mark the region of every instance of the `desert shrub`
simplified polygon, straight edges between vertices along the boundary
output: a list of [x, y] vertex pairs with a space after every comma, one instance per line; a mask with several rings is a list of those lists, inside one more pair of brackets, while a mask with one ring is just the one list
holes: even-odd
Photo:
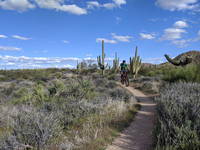
[[153, 77], [158, 76], [162, 77], [163, 80], [171, 82], [181, 81], [192, 82], [200, 82], [200, 65], [196, 65], [193, 64], [182, 67], [180, 66], [176, 67], [171, 65], [161, 66], [156, 68], [152, 68], [151, 70], [146, 71], [144, 75]]
[[11, 129], [13, 130], [11, 132], [12, 136], [16, 137], [16, 141], [24, 145], [29, 145], [38, 149], [44, 148], [44, 147], [48, 146], [48, 144], [52, 142], [52, 138], [56, 139], [59, 135], [61, 130], [60, 124], [59, 126], [59, 121], [54, 114], [46, 114], [42, 112], [36, 110], [30, 107], [26, 108], [21, 107], [23, 108], [18, 109], [19, 112], [12, 116], [12, 120], [10, 124]]
[[[27, 80], [22, 79], [18, 80], [13, 80], [8, 82], [4, 82], [1, 87], [0, 91], [0, 99], [2, 98], [9, 101], [1, 104], [0, 111], [0, 149], [22, 149], [30, 148], [35, 149], [71, 149], [79, 147], [85, 144], [88, 144], [99, 137], [103, 137], [103, 135], [108, 135], [106, 132], [111, 130], [110, 127], [119, 122], [123, 122], [126, 124], [133, 118], [133, 114], [129, 112], [135, 112], [134, 105], [136, 101], [132, 102], [134, 99], [128, 92], [122, 89], [114, 82], [95, 74], [96, 78], [83, 76], [62, 78], [64, 77], [52, 77], [56, 74], [65, 75], [65, 70], [49, 70], [41, 70], [40, 71], [44, 71], [40, 77], [39, 72], [39, 70], [23, 70], [26, 74], [32, 73]], [[16, 76], [15, 71], [12, 71], [15, 75], [10, 74], [9, 80]], [[49, 80], [43, 81], [41, 78], [45, 76]], [[23, 75], [19, 72], [16, 77]], [[9, 86], [14, 82], [16, 86]], [[56, 73], [57, 71], [62, 73]]]
[[106, 78], [109, 80], [118, 80], [119, 76], [118, 78], [119, 73], [113, 72], [112, 71], [110, 72], [106, 75]]
[[98, 71], [96, 68], [86, 69], [88, 68], [85, 69], [77, 70], [77, 73], [82, 76], [84, 76], [89, 75]]
[[30, 91], [28, 90], [30, 89], [23, 87], [19, 89], [17, 89], [17, 90], [13, 92], [13, 96], [17, 98], [19, 98], [25, 95], [28, 95], [26, 94]]
[[99, 78], [94, 79], [94, 83], [96, 87], [105, 87], [105, 86], [107, 83], [108, 82], [106, 78], [101, 77]]
[[23, 88], [23, 87], [16, 91], [14, 94], [15, 97], [13, 97], [12, 102], [12, 103], [17, 105], [18, 104], [28, 104], [32, 103], [33, 104], [38, 105], [44, 102], [49, 100], [48, 93], [44, 86], [41, 84], [35, 84], [31, 89]]
[[70, 126], [74, 126], [72, 125], [77, 122], [80, 118], [84, 117], [99, 111], [100, 108], [96, 107], [98, 106], [98, 102], [96, 105], [92, 103], [89, 103], [85, 101], [69, 101], [71, 102], [63, 103], [62, 104], [62, 105], [57, 106], [56, 109], [59, 109], [60, 116], [58, 117], [60, 120], [64, 129], [69, 129]]
[[16, 86], [16, 84], [15, 83], [11, 83], [11, 85], [7, 87], [2, 89], [1, 92], [6, 95], [11, 95], [14, 90]]
[[131, 96], [131, 94], [124, 89], [120, 88], [116, 88], [113, 90], [111, 90], [110, 89], [109, 94], [113, 99], [121, 99], [125, 101], [129, 100]]
[[55, 72], [57, 73], [53, 74], [53, 76], [59, 79], [63, 76], [62, 72]]
[[60, 98], [58, 97], [62, 97], [69, 100], [69, 99], [72, 100], [74, 99], [79, 100], [85, 99], [89, 100], [95, 97], [95, 89], [93, 83], [87, 79], [72, 79], [64, 83], [61, 82], [63, 81], [59, 81], [53, 85], [53, 88], [52, 86], [50, 90], [49, 88], [49, 92], [52, 93], [54, 89], [55, 95], [55, 97]]
[[166, 85], [161, 92], [161, 95], [156, 100], [158, 104], [157, 110], [158, 112], [158, 118], [157, 125], [155, 129], [155, 134], [156, 136], [155, 141], [156, 145], [156, 149], [161, 150], [165, 150], [169, 149], [176, 150], [195, 150], [200, 149], [200, 109], [199, 111], [200, 105], [200, 100], [199, 102], [200, 94], [200, 84], [194, 83], [176, 83]]
[[110, 89], [115, 88], [117, 87], [117, 83], [113, 81], [109, 81], [106, 85], [106, 87]]
[[61, 103], [64, 101], [68, 101], [76, 99], [76, 100], [80, 100], [85, 99], [89, 100], [95, 97], [96, 94], [95, 89], [93, 85], [89, 80], [79, 79], [72, 79], [67, 81], [63, 80], [54, 80], [51, 82], [44, 84], [39, 84], [37, 83], [28, 89], [23, 87], [15, 91], [14, 94], [15, 95], [12, 101], [13, 104], [18, 104], [22, 103], [24, 104], [31, 103], [36, 105], [39, 106], [45, 102], [57, 101]]
[[66, 69], [50, 68], [48, 69], [31, 69], [15, 70], [0, 70], [1, 79], [0, 80], [3, 81], [21, 80], [31, 80], [37, 82], [35, 81], [40, 81], [47, 82], [50, 78], [54, 77], [54, 73], [57, 77], [60, 77], [60, 74], [64, 72], [73, 72], [73, 70]]
[[184, 67], [180, 67], [172, 69], [169, 70], [164, 73], [164, 77], [163, 78], [164, 80], [172, 82], [179, 81], [196, 82], [200, 82], [200, 66], [198, 65], [191, 65]]
[[142, 65], [142, 66], [138, 73], [139, 73], [139, 75], [145, 76], [149, 75], [149, 72], [156, 69], [156, 65], [154, 66], [148, 66]]
[[114, 130], [120, 130], [127, 126], [129, 122], [133, 120], [133, 114], [131, 114], [136, 112], [136, 109], [134, 109], [134, 105], [136, 101], [135, 102], [133, 98], [129, 103], [125, 103], [124, 101], [118, 101], [110, 99], [103, 99], [105, 100], [101, 100], [102, 104], [95, 104], [97, 109], [99, 110], [92, 113], [92, 114], [88, 116], [82, 117], [78, 120], [77, 124], [74, 124], [68, 132], [70, 138], [71, 136], [70, 141], [76, 145], [74, 145], [75, 149], [96, 149], [100, 147], [102, 148], [103, 144], [105, 144], [105, 142], [100, 142], [99, 141], [100, 145], [90, 145], [89, 143], [96, 140], [97, 141], [99, 137], [107, 138], [107, 139], [111, 138], [109, 134], [111, 134], [108, 132], [114, 132]]
[[24, 149], [26, 148], [25, 145], [23, 145], [17, 141], [15, 136], [3, 135], [5, 136], [1, 135], [0, 138], [0, 149], [3, 150], [11, 150], [20, 149]]
[[102, 75], [98, 73], [95, 73], [91, 74], [92, 81], [93, 80], [94, 80], [98, 78], [101, 78], [102, 76]]
[[164, 82], [158, 77], [140, 77], [136, 79], [132, 81], [131, 81], [134, 87], [141, 90], [146, 93], [149, 93], [154, 94], [158, 93], [160, 88], [163, 84]]

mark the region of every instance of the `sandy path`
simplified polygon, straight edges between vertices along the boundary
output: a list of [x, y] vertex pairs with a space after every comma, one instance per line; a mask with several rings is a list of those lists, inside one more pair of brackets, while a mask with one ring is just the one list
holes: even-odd
[[155, 103], [153, 103], [152, 99], [149, 97], [143, 94], [142, 92], [131, 87], [123, 87], [125, 88], [135, 95], [138, 100], [139, 100], [139, 104], [142, 106], [140, 112], [139, 110], [134, 120], [128, 128], [121, 133], [119, 137], [115, 139], [112, 145], [108, 146], [106, 150], [151, 150], [152, 148], [152, 134], [154, 121], [155, 109]]

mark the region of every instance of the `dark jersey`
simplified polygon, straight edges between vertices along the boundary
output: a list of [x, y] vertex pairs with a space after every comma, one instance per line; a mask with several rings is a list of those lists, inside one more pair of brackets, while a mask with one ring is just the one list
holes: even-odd
[[121, 71], [127, 71], [128, 69], [128, 65], [125, 63], [121, 63], [120, 65]]

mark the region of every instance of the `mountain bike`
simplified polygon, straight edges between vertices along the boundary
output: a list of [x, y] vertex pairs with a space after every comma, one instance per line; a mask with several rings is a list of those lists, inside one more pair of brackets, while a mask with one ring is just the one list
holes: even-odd
[[121, 82], [124, 86], [124, 84], [127, 86], [129, 86], [129, 82], [128, 73], [127, 71], [121, 71]]

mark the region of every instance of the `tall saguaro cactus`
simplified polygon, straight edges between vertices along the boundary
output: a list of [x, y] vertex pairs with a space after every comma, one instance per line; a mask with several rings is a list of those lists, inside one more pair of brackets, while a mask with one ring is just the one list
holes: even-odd
[[86, 63], [84, 62], [78, 62], [77, 60], [77, 67], [76, 67], [78, 71], [82, 71], [82, 70], [87, 68]]
[[106, 69], [105, 62], [105, 58], [104, 45], [104, 40], [102, 40], [102, 56], [98, 56], [97, 59], [98, 65], [102, 71], [102, 75], [104, 75], [105, 67]]
[[130, 56], [130, 71], [133, 75], [135, 79], [136, 78], [140, 69], [141, 69], [142, 63], [140, 56], [138, 56], [138, 47], [136, 47], [135, 54], [135, 55], [132, 59]]
[[78, 59], [77, 61], [77, 66], [76, 67], [78, 71], [81, 71], [81, 63], [78, 62]]
[[113, 68], [114, 72], [117, 72], [119, 68], [119, 58], [117, 57], [117, 53], [115, 53], [115, 57], [113, 61]]

